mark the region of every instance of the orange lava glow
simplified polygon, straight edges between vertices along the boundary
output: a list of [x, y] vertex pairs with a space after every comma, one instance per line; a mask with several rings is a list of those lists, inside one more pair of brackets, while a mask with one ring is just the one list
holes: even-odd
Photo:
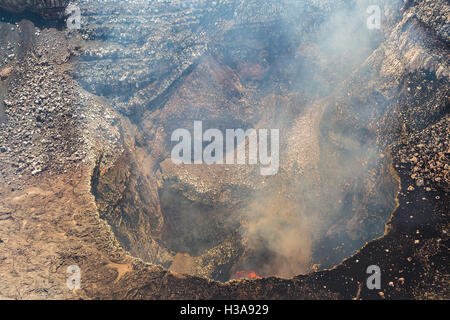
[[257, 279], [261, 279], [262, 277], [256, 274], [255, 272], [251, 271], [250, 272], [244, 271], [239, 271], [235, 273], [235, 275], [231, 278], [237, 280], [242, 279], [253, 280]]

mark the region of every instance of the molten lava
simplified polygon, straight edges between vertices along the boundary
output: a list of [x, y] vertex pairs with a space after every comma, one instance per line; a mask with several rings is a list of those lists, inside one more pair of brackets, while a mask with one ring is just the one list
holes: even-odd
[[261, 279], [263, 278], [255, 273], [256, 272], [250, 271], [251, 272], [243, 271], [237, 271], [233, 277], [231, 278], [234, 280], [246, 279], [249, 280]]

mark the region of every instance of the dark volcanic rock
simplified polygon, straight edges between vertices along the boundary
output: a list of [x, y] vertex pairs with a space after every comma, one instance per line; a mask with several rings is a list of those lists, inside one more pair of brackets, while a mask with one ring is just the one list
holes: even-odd
[[65, 9], [69, 2], [69, 0], [6, 0], [2, 0], [0, 3], [0, 8], [17, 13], [30, 12], [36, 13], [45, 18], [54, 19], [59, 19], [63, 18]]

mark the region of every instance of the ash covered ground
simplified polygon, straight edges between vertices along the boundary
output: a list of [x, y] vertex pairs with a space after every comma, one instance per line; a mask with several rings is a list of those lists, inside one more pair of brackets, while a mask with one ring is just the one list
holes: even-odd
[[[380, 299], [449, 299], [448, 241], [449, 177], [449, 6], [447, 1], [252, 1], [228, 0], [206, 2], [152, 1], [74, 1], [81, 14], [80, 28], [70, 29], [64, 24], [64, 1], [32, 4], [18, 0], [0, 1], [0, 131], [0, 298], [15, 299]], [[256, 165], [175, 165], [170, 158], [172, 132], [179, 128], [192, 129], [194, 121], [203, 121], [205, 128], [276, 128], [280, 130], [280, 169], [275, 176], [261, 176]], [[78, 265], [82, 272], [82, 288], [71, 291], [66, 286], [67, 266]], [[367, 8], [373, 4], [383, 8], [380, 30], [366, 28]], [[381, 290], [367, 289], [367, 266], [379, 265], [382, 276]]]

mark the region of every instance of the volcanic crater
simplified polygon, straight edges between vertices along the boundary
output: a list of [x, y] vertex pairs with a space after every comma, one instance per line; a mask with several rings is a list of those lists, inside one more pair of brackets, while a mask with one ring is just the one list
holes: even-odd
[[[63, 0], [53, 9], [14, 0], [0, 3], [2, 19], [0, 23], [0, 221], [0, 298], [139, 299], [319, 299], [448, 298], [449, 110], [448, 1], [364, 1], [342, 0], [281, 1], [225, 0], [180, 7], [177, 1], [74, 1], [81, 9], [83, 20], [80, 30], [66, 29], [61, 20], [50, 22], [43, 18], [62, 16]], [[202, 121], [204, 129], [280, 129], [280, 166], [277, 175], [262, 176], [258, 165], [176, 165], [171, 159], [171, 133], [182, 127], [192, 132], [194, 121]], [[79, 265], [83, 276], [81, 290], [66, 290], [66, 266]], [[367, 7], [375, 3], [384, 8], [381, 29], [367, 28]], [[370, 264], [382, 268], [382, 290], [369, 290], [365, 285]]]
[[[392, 173], [392, 158], [375, 143], [375, 134], [359, 123], [357, 128], [349, 121], [329, 112], [328, 104], [334, 104], [346, 79], [340, 73], [349, 73], [365, 61], [379, 45], [380, 36], [369, 31], [357, 35], [362, 39], [368, 38], [349, 56], [349, 49], [339, 46], [323, 51], [322, 26], [306, 25], [309, 37], [300, 32], [295, 33], [281, 21], [276, 20], [264, 25], [238, 25], [214, 35], [202, 57], [163, 93], [164, 99], [153, 100], [146, 106], [137, 104], [126, 112], [129, 120], [121, 129], [128, 132], [123, 139], [125, 152], [116, 162], [94, 172], [92, 187], [101, 216], [108, 221], [122, 245], [134, 255], [148, 262], [159, 264], [173, 271], [224, 281], [254, 274], [260, 277], [278, 276], [288, 278], [314, 270], [332, 267], [374, 238], [383, 235], [386, 223], [395, 207], [399, 185]], [[194, 121], [203, 121], [203, 131], [213, 127], [223, 132], [227, 129], [270, 128], [280, 129], [280, 171], [273, 177], [261, 176], [257, 167], [248, 165], [175, 165], [169, 157], [174, 144], [170, 140], [172, 132], [180, 128], [192, 129]], [[375, 93], [364, 97], [352, 97], [353, 104], [384, 103]], [[117, 93], [117, 98], [124, 102], [135, 99], [135, 89], [127, 93]], [[143, 84], [142, 91], [150, 90], [154, 84]], [[112, 95], [113, 91], [98, 89], [100, 93]]]

